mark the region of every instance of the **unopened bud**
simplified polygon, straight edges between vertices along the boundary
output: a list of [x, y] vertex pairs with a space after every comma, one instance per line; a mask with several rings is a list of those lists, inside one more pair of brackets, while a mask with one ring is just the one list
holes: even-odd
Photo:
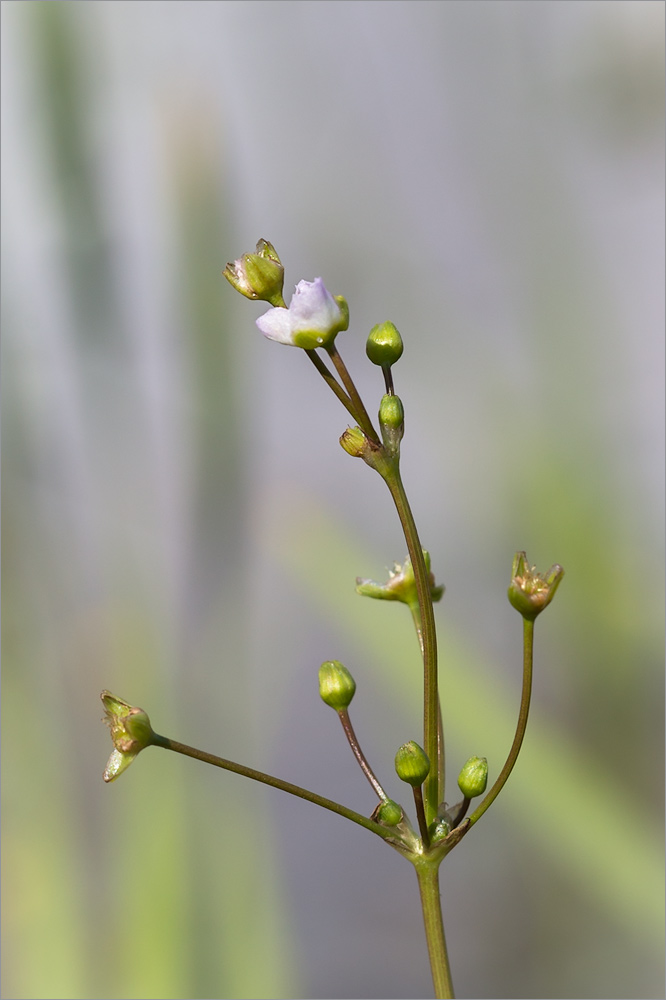
[[469, 758], [463, 767], [458, 778], [458, 785], [465, 798], [471, 799], [482, 794], [485, 790], [487, 785], [488, 769], [487, 759], [474, 756]]
[[373, 327], [369, 335], [366, 345], [366, 353], [371, 362], [381, 367], [389, 367], [399, 360], [403, 352], [403, 343], [399, 332], [392, 322], [387, 321]]
[[393, 394], [385, 394], [382, 398], [379, 410], [379, 420], [382, 437], [385, 447], [391, 456], [399, 456], [399, 446], [404, 433], [404, 409], [400, 398]]
[[377, 822], [387, 826], [395, 826], [400, 822], [403, 817], [403, 809], [399, 804], [392, 800], [386, 799], [378, 805], [372, 816]]
[[396, 754], [395, 761], [395, 768], [399, 778], [415, 787], [421, 786], [430, 772], [430, 762], [424, 750], [413, 740], [400, 747]]
[[433, 846], [442, 841], [449, 835], [451, 829], [450, 824], [445, 818], [438, 818], [430, 825], [429, 829], [430, 841]]
[[354, 696], [356, 688], [355, 681], [345, 666], [338, 661], [325, 661], [319, 669], [319, 692], [322, 700], [336, 711], [340, 711], [347, 708]]

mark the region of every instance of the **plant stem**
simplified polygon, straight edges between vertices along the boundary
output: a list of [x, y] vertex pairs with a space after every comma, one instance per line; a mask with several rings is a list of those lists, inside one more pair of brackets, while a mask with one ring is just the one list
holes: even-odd
[[363, 772], [381, 801], [385, 801], [389, 798], [376, 777], [365, 756], [362, 751], [349, 717], [348, 709], [342, 709], [338, 711], [338, 715], [351, 748]]
[[504, 786], [514, 766], [522, 744], [525, 733], [529, 711], [532, 684], [533, 662], [533, 644], [534, 622], [523, 618], [523, 682], [520, 709], [516, 732], [507, 760], [495, 783], [480, 804], [469, 818], [470, 825], [474, 824], [490, 806]]
[[343, 405], [358, 424], [359, 419], [355, 408], [349, 397], [337, 381], [317, 352], [314, 350], [306, 350], [306, 353], [317, 370], [321, 375]]
[[[437, 712], [438, 718], [437, 722], [438, 728], [437, 761], [437, 767], [440, 799], [443, 800], [445, 793], [445, 748], [443, 730], [443, 722], [441, 708], [441, 704], [438, 695], [438, 701]], [[420, 609], [418, 603], [414, 604], [410, 603], [409, 606], [411, 612], [421, 651], [422, 657], [424, 653], [423, 633]]]
[[355, 408], [357, 421], [370, 440], [379, 445], [380, 441], [354, 383], [334, 343], [325, 348], [332, 361]]
[[413, 788], [413, 793], [419, 829], [423, 844], [426, 850], [430, 847], [430, 837], [426, 820], [424, 806], [422, 789], [420, 785]]
[[266, 784], [313, 803], [340, 815], [375, 833], [386, 840], [395, 840], [395, 833], [370, 819], [342, 805], [301, 787], [270, 775], [192, 747], [154, 733], [154, 745], [165, 748]]
[[426, 936], [436, 1000], [447, 1000], [454, 996], [443, 924], [439, 888], [439, 864], [423, 858], [414, 862], [419, 884]]
[[424, 749], [431, 762], [431, 770], [424, 784], [425, 813], [428, 823], [433, 822], [443, 793], [440, 785], [438, 761], [443, 758], [443, 739], [441, 751], [439, 745], [439, 710], [436, 631], [429, 576], [413, 515], [402, 482], [397, 461], [391, 461], [382, 474], [392, 495], [403, 529], [414, 574], [420, 613], [420, 625], [419, 636], [422, 647], [424, 671]]

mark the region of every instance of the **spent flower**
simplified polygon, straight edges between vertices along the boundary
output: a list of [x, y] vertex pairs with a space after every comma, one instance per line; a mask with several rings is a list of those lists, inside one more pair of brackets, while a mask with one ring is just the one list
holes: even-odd
[[104, 721], [109, 727], [114, 748], [108, 761], [103, 776], [106, 782], [114, 781], [129, 766], [140, 751], [154, 743], [155, 735], [152, 729], [148, 715], [139, 707], [132, 706], [105, 690], [101, 695], [105, 713]]
[[526, 620], [533, 621], [552, 600], [564, 574], [564, 569], [558, 564], [554, 564], [546, 573], [542, 574], [537, 571], [535, 566], [530, 566], [525, 551], [517, 552], [513, 561], [511, 582], [508, 589], [508, 597], [511, 604]]
[[[400, 601], [410, 606], [418, 606], [418, 598], [413, 566], [408, 556], [402, 565], [395, 563], [389, 573], [389, 580], [384, 584], [368, 579], [357, 578], [356, 585], [357, 593], [377, 599]], [[430, 569], [430, 553], [424, 549], [423, 553], [430, 586], [432, 600], [437, 603], [441, 598], [445, 589], [443, 585], [436, 585], [434, 575]]]
[[246, 253], [232, 263], [228, 263], [223, 273], [229, 282], [242, 294], [250, 299], [267, 301], [275, 307], [284, 305], [283, 294], [284, 268], [272, 244], [262, 239], [256, 244], [256, 254]]

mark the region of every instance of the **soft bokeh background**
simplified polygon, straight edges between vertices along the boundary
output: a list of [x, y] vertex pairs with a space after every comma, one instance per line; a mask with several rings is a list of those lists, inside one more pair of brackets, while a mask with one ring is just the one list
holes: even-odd
[[354, 721], [369, 757], [396, 797], [406, 797], [391, 775], [395, 747], [419, 734], [420, 665], [407, 611], [356, 597], [355, 575], [380, 577], [406, 550], [381, 481], [336, 444], [347, 416], [302, 354], [263, 340], [253, 324], [261, 309], [234, 293], [221, 276], [223, 265], [266, 236], [287, 264], [287, 286], [319, 276], [350, 301], [352, 325], [338, 343], [372, 411], [382, 394], [379, 374], [364, 358], [364, 339], [372, 324], [390, 317], [404, 333], [405, 354], [394, 374], [407, 411], [403, 474], [445, 598], [438, 610], [451, 783], [469, 754], [486, 754], [496, 775], [510, 744], [520, 695], [520, 621], [504, 597], [513, 551], [523, 547], [542, 570], [561, 561], [567, 574], [555, 604], [538, 623], [534, 708], [523, 755], [499, 803], [442, 867], [442, 893], [454, 977], [459, 997], [663, 997], [662, 529], [663, 4], [656, 2], [101, 2], [3, 2], [4, 583], [4, 996], [10, 998], [426, 997], [432, 995], [415, 879], [409, 865], [366, 832], [314, 807], [183, 758], [149, 750], [116, 785], [100, 780], [110, 745], [98, 697], [104, 686], [148, 710], [158, 731], [305, 784], [369, 814], [374, 804], [331, 713], [317, 698], [319, 662], [339, 657], [357, 677]]

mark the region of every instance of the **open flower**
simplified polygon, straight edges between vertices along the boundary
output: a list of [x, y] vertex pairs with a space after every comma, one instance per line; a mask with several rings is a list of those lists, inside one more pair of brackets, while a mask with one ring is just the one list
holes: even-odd
[[101, 693], [105, 714], [104, 721], [109, 727], [114, 748], [108, 761], [103, 776], [106, 782], [113, 781], [127, 768], [142, 749], [153, 744], [155, 736], [148, 716], [141, 708], [132, 706], [105, 690]]
[[257, 326], [265, 336], [281, 343], [309, 350], [330, 345], [339, 331], [348, 329], [349, 315], [347, 304], [341, 296], [332, 296], [327, 290], [321, 278], [316, 278], [313, 282], [299, 281], [288, 308], [282, 307], [272, 308], [256, 320]]
[[551, 601], [564, 574], [564, 570], [559, 564], [555, 564], [544, 574], [538, 573], [535, 566], [530, 566], [525, 552], [519, 552], [514, 556], [512, 571], [512, 577], [508, 592], [509, 600], [513, 607], [520, 612], [525, 619], [533, 621]]

